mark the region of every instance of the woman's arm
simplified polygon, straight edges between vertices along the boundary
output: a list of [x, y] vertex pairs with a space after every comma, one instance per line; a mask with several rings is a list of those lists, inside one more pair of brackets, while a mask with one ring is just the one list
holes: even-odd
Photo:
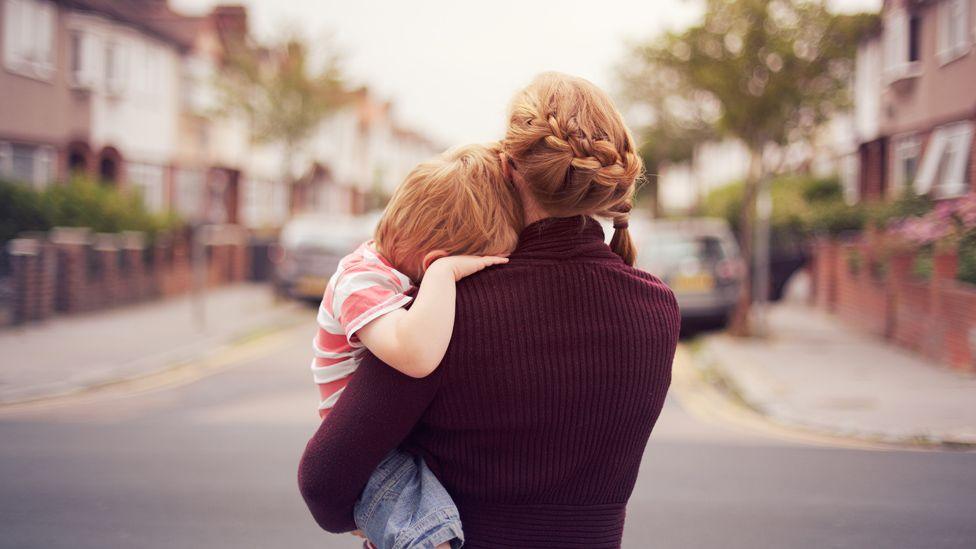
[[407, 437], [436, 393], [442, 377], [440, 370], [423, 379], [414, 379], [401, 374], [369, 353], [365, 358], [337, 403], [309, 442], [299, 465], [298, 478], [300, 490], [314, 518], [322, 528], [336, 533], [354, 530], [353, 507], [372, 472], [384, 457]]
[[455, 313], [456, 282], [490, 266], [507, 262], [507, 258], [492, 256], [448, 256], [435, 260], [426, 271], [413, 303], [409, 309], [397, 309], [375, 319], [358, 330], [357, 334], [361, 342], [373, 353], [390, 366], [411, 377], [421, 378], [430, 375], [442, 360], [452, 336]]

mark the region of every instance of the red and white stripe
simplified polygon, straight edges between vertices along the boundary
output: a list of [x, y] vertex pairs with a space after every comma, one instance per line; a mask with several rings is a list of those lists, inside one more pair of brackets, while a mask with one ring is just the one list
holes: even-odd
[[355, 334], [359, 329], [378, 317], [406, 305], [412, 298], [406, 295], [412, 284], [408, 277], [396, 269], [373, 249], [373, 242], [369, 241], [361, 245], [352, 253], [341, 260], [326, 289], [317, 316], [318, 329], [313, 342], [313, 358], [311, 366], [314, 379], [319, 388], [321, 401], [319, 407], [323, 414], [334, 406], [351, 376], [359, 365], [365, 349]]

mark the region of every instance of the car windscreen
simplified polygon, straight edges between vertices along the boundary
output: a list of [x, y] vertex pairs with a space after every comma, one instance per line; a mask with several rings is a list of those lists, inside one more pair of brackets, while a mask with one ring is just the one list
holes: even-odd
[[641, 255], [647, 263], [661, 267], [670, 267], [691, 259], [697, 260], [709, 264], [714, 263], [726, 258], [727, 254], [720, 238], [709, 235], [699, 235], [675, 233], [661, 234], [648, 240], [641, 251]]

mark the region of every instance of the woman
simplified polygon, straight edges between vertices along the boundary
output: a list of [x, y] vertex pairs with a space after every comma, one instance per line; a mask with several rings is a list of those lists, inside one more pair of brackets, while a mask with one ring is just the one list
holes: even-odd
[[[607, 95], [586, 80], [558, 74], [543, 74], [514, 98], [501, 159], [523, 203], [526, 226], [508, 263], [459, 283], [454, 334], [445, 358], [433, 375], [423, 379], [410, 379], [369, 356], [331, 414], [310, 441], [299, 470], [299, 485], [314, 517], [327, 531], [342, 532], [354, 529], [352, 509], [371, 472], [388, 452], [398, 446], [423, 458], [457, 503], [468, 547], [620, 547], [625, 512], [645, 445], [665, 399], [679, 327], [678, 307], [670, 290], [654, 276], [632, 268], [635, 253], [626, 227], [635, 185], [642, 168], [629, 132]], [[615, 235], [608, 248], [600, 225], [590, 215], [614, 218]]]

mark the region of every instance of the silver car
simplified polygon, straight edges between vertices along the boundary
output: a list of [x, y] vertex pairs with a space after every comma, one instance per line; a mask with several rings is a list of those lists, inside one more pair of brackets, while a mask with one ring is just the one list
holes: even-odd
[[329, 279], [336, 269], [340, 259], [351, 252], [361, 243], [370, 239], [377, 220], [376, 216], [349, 217], [323, 214], [308, 214], [294, 218], [283, 227], [278, 244], [271, 250], [271, 257], [274, 264], [274, 284], [278, 293], [289, 297], [316, 301], [321, 299]]
[[728, 225], [724, 220], [708, 218], [695, 218], [682, 220], [659, 220], [640, 226], [638, 266], [662, 278], [676, 294], [683, 322], [690, 320], [705, 320], [726, 323], [739, 298], [742, 286], [744, 266], [737, 243]]

